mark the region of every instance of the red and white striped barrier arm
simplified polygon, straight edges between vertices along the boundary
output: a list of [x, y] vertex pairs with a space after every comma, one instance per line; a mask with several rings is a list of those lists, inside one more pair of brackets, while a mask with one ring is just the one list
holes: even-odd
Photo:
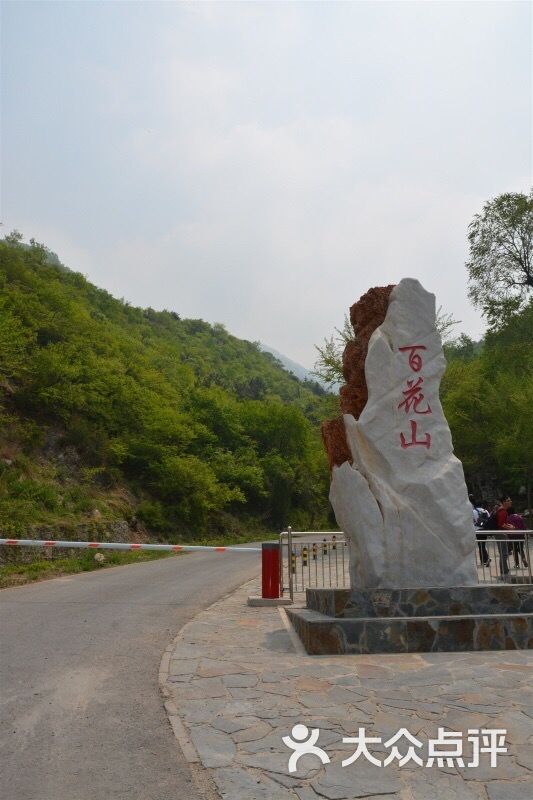
[[77, 541], [41, 540], [25, 539], [16, 539], [0, 538], [0, 545], [23, 547], [66, 548], [93, 549], [122, 550], [145, 550], [169, 552], [190, 551], [239, 552], [261, 552], [261, 547], [217, 546], [185, 545], [157, 544], [132, 543], [87, 542]]

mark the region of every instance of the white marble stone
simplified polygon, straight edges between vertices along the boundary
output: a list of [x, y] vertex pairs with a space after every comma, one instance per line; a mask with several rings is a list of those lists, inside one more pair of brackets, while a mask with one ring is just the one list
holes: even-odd
[[[392, 291], [385, 321], [371, 336], [365, 366], [369, 399], [358, 421], [351, 414], [344, 415], [345, 430], [354, 461], [333, 468], [330, 497], [339, 526], [346, 533], [350, 546], [350, 570], [352, 586], [358, 588], [388, 588], [471, 585], [477, 583], [474, 554], [475, 541], [471, 511], [461, 462], [454, 456], [450, 431], [439, 398], [439, 385], [446, 366], [440, 338], [435, 327], [435, 296], [425, 291], [417, 280], [403, 279]], [[402, 407], [409, 380], [414, 389], [420, 377], [419, 389], [425, 397]], [[402, 352], [399, 348], [420, 345], [425, 349]], [[412, 436], [412, 423], [416, 423], [416, 436]], [[412, 438], [424, 444], [411, 444]]]

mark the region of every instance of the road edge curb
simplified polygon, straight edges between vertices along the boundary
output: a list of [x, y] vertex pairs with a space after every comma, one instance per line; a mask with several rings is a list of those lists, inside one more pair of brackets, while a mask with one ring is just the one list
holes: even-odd
[[221, 800], [221, 797], [210, 774], [210, 770], [202, 765], [200, 757], [189, 736], [167, 686], [169, 676], [171, 656], [184, 633], [197, 619], [202, 614], [217, 604], [225, 600], [249, 584], [257, 583], [257, 577], [246, 581], [220, 597], [200, 611], [181, 628], [164, 651], [161, 660], [158, 673], [159, 689], [163, 699], [163, 704], [170, 726], [181, 751], [190, 769], [192, 780], [199, 794], [206, 800]]

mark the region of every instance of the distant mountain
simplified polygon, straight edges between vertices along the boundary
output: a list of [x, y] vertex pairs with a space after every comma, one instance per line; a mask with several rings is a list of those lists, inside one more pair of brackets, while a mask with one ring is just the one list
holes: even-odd
[[266, 344], [260, 342], [259, 345], [261, 351], [270, 353], [278, 359], [287, 371], [291, 372], [298, 378], [303, 381], [319, 382], [320, 383], [311, 371], [278, 351], [274, 348]]
[[259, 348], [264, 352], [272, 354], [283, 366], [286, 370], [293, 373], [299, 380], [317, 384], [327, 391], [336, 393], [341, 384], [329, 387], [324, 383], [310, 370], [281, 353], [274, 348], [259, 341]]

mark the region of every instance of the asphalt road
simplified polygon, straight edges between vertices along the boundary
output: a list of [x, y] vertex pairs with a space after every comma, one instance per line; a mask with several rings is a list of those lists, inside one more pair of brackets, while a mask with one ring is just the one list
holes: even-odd
[[198, 612], [259, 572], [259, 553], [195, 553], [189, 555], [93, 572], [0, 591], [0, 794], [3, 800], [116, 800], [197, 800], [198, 796], [168, 722], [158, 686], [158, 670], [163, 651], [184, 624]]

